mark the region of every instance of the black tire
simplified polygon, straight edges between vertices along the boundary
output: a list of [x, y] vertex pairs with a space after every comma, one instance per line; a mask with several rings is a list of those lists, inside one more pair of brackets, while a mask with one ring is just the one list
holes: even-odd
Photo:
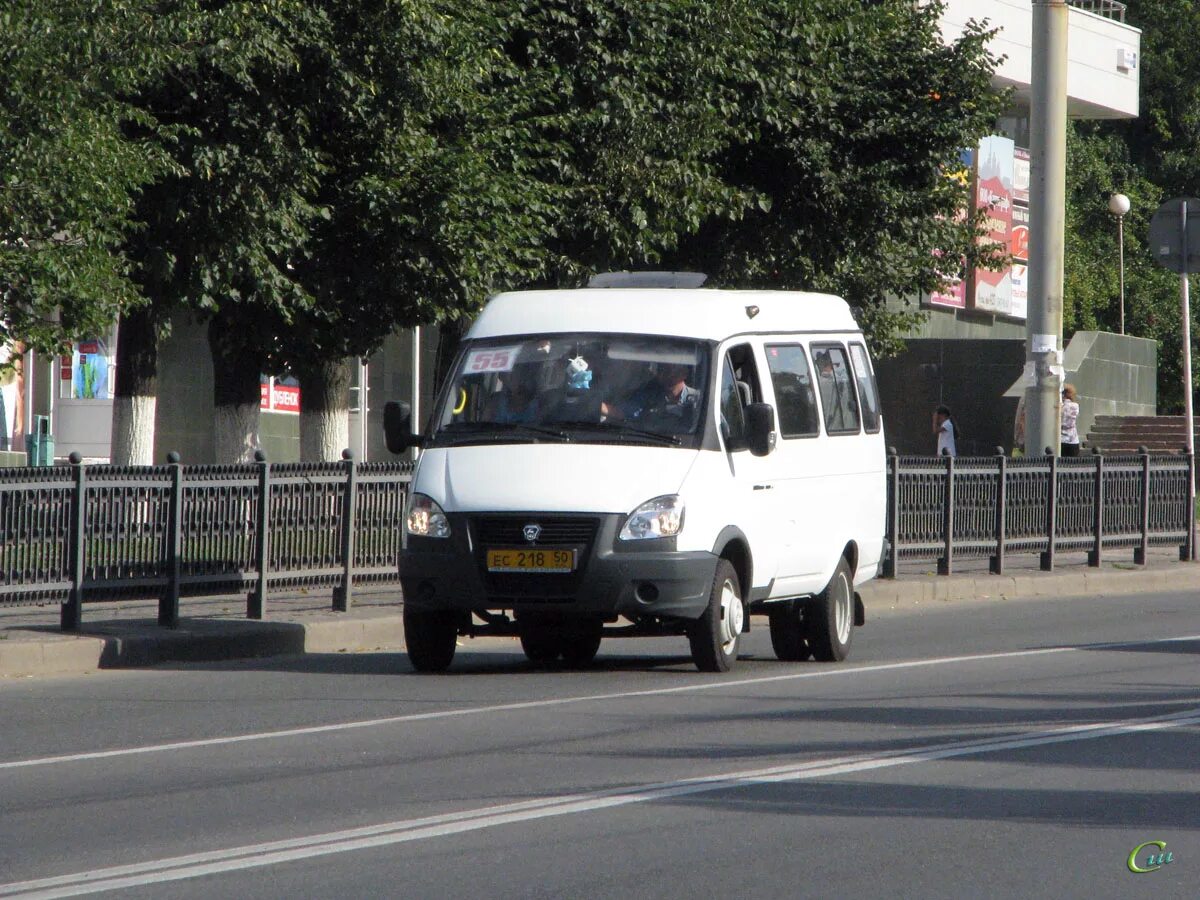
[[701, 672], [728, 672], [736, 660], [745, 613], [737, 573], [729, 561], [721, 558], [717, 565], [707, 607], [699, 619], [690, 624], [687, 631], [693, 660]]
[[436, 610], [422, 610], [405, 605], [403, 609], [404, 631], [407, 655], [415, 670], [422, 673], [442, 672], [448, 668], [455, 654], [458, 628], [455, 616], [452, 612]]
[[546, 664], [557, 660], [561, 652], [562, 642], [558, 635], [548, 629], [538, 628], [531, 628], [522, 631], [520, 635], [521, 646], [527, 658], [532, 662], [540, 664]]
[[778, 659], [782, 661], [799, 662], [806, 661], [813, 655], [807, 639], [807, 624], [804, 618], [804, 605], [791, 601], [783, 601], [770, 610], [769, 615], [770, 636], [773, 649]]
[[585, 667], [593, 661], [598, 651], [602, 638], [601, 627], [595, 629], [567, 635], [561, 640], [561, 654], [564, 664], [569, 667], [576, 668]]
[[842, 557], [829, 583], [822, 593], [805, 604], [804, 617], [808, 644], [816, 660], [824, 662], [840, 662], [848, 657], [852, 640], [855, 604], [852, 574], [846, 560]]

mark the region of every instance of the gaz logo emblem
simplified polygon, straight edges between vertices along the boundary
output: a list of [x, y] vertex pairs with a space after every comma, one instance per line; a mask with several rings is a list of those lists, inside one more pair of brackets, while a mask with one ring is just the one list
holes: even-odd
[[528, 524], [523, 527], [523, 535], [526, 540], [531, 543], [536, 542], [541, 533], [542, 529], [540, 525], [536, 524]]

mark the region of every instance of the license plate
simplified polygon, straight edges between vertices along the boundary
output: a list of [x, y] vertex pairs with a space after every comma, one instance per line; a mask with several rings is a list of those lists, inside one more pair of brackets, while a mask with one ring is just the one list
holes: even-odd
[[496, 572], [567, 573], [573, 571], [575, 566], [575, 551], [568, 549], [544, 549], [509, 548], [505, 549], [488, 549], [487, 554], [487, 566], [489, 571]]

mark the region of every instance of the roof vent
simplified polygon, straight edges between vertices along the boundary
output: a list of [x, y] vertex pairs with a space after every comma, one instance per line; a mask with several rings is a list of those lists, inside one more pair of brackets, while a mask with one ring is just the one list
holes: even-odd
[[587, 286], [593, 288], [680, 288], [684, 289], [701, 287], [707, 279], [707, 274], [694, 272], [647, 271], [639, 272], [624, 272], [598, 273], [590, 278]]

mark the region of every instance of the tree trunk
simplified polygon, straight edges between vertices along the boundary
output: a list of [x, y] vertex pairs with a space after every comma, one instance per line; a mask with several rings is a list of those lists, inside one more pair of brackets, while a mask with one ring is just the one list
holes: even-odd
[[117, 343], [117, 372], [112, 413], [111, 463], [120, 466], [147, 466], [153, 464], [158, 352], [157, 318], [152, 307], [144, 306], [121, 315]]
[[260, 381], [263, 362], [262, 354], [245, 346], [241, 339], [243, 335], [236, 320], [218, 314], [209, 322], [209, 342], [213, 365], [214, 405], [214, 456], [216, 464], [234, 464], [254, 461], [254, 450], [259, 448]]
[[335, 461], [341, 459], [342, 450], [349, 446], [348, 397], [351, 379], [351, 370], [346, 360], [316, 362], [296, 374], [300, 383], [301, 408], [299, 426], [301, 460], [307, 462]]

